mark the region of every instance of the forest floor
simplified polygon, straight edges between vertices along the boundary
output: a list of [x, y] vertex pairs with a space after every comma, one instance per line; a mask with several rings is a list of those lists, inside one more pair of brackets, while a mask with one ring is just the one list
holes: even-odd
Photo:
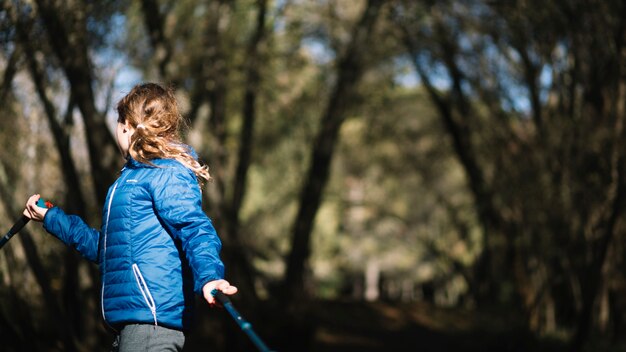
[[314, 314], [318, 322], [312, 352], [347, 352], [402, 351], [438, 352], [449, 351], [461, 352], [496, 351], [563, 351], [563, 343], [557, 340], [543, 339], [539, 340], [528, 334], [514, 315], [505, 316], [454, 309], [438, 308], [426, 303], [404, 304], [400, 305], [380, 302], [371, 303], [361, 302], [345, 302], [327, 301]]
[[[333, 300], [331, 301], [317, 301], [305, 319], [310, 329], [309, 335], [303, 337], [289, 331], [290, 327], [278, 327], [283, 330], [282, 337], [277, 339], [272, 332], [276, 332], [276, 317], [254, 322], [253, 326], [270, 347], [280, 352], [401, 352], [405, 351], [434, 352], [494, 352], [563, 352], [568, 351], [564, 338], [538, 337], [526, 331], [519, 316], [501, 307], [491, 312], [436, 307], [426, 303], [403, 304], [379, 302], [360, 302], [348, 300]], [[626, 352], [626, 347], [611, 345], [606, 341], [599, 341], [584, 349], [585, 352]], [[192, 338], [184, 351], [204, 351], [216, 340], [203, 342]], [[248, 346], [237, 350], [256, 351], [241, 331], [237, 329], [234, 333], [238, 340]], [[226, 348], [222, 344], [222, 349], [230, 351], [236, 349]], [[224, 312], [222, 319], [230, 320]], [[229, 325], [235, 326], [231, 319]]]

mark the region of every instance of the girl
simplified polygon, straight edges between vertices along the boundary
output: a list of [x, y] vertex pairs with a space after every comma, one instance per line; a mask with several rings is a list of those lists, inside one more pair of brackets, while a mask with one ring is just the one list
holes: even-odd
[[38, 194], [29, 197], [24, 214], [32, 220], [41, 221], [46, 230], [68, 245], [77, 249], [84, 257], [99, 264], [102, 285], [101, 294], [102, 315], [105, 321], [116, 333], [113, 351], [181, 351], [184, 343], [184, 331], [189, 328], [194, 292], [202, 295], [211, 306], [216, 302], [210, 293], [214, 288], [232, 296], [238, 289], [223, 278], [224, 268], [219, 256], [221, 243], [210, 220], [202, 211], [200, 181], [210, 181], [208, 167], [199, 163], [193, 150], [181, 142], [179, 136], [183, 121], [172, 91], [155, 84], [149, 83], [136, 86], [117, 104], [118, 118], [116, 137], [119, 148], [126, 162], [119, 178], [109, 189], [102, 215], [102, 227], [99, 231], [90, 227], [79, 217], [65, 214], [58, 206], [48, 209], [37, 207]]

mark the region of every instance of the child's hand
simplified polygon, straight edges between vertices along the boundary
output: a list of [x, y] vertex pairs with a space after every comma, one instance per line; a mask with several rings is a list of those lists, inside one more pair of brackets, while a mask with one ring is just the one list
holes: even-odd
[[225, 280], [221, 279], [220, 280], [216, 280], [208, 282], [203, 288], [203, 295], [209, 304], [210, 305], [215, 305], [216, 302], [215, 299], [211, 293], [214, 289], [216, 289], [224, 293], [224, 294], [231, 295], [235, 294], [238, 290], [236, 286], [231, 286], [229, 282]]
[[44, 218], [48, 210], [49, 209], [40, 207], [36, 204], [40, 197], [39, 193], [30, 197], [27, 202], [23, 214], [27, 217], [32, 220], [41, 222]]

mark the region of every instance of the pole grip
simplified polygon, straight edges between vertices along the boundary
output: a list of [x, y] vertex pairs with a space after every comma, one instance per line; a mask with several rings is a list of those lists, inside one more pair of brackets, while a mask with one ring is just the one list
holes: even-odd
[[211, 293], [215, 298], [215, 299], [223, 305], [230, 303], [232, 303], [231, 302], [228, 296], [221, 291], [215, 289], [211, 291]]
[[[18, 221], [16, 221], [11, 228], [0, 240], [0, 249], [31, 220], [23, 214]], [[40, 197], [37, 202], [37, 206], [44, 208], [49, 208], [53, 207], [53, 204], [47, 201]]]

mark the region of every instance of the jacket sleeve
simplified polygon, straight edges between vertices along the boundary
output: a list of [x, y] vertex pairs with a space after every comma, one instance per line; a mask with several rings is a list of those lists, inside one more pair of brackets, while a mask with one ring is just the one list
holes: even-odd
[[66, 214], [63, 210], [57, 207], [53, 207], [48, 210], [43, 221], [43, 226], [45, 230], [59, 239], [67, 245], [79, 251], [83, 257], [93, 262], [97, 262], [98, 258], [98, 248], [100, 236], [100, 231], [90, 227], [78, 216]]
[[210, 220], [202, 209], [202, 200], [200, 187], [194, 174], [188, 169], [182, 166], [161, 169], [157, 176], [152, 179], [151, 188], [153, 200], [157, 214], [162, 221], [173, 238], [180, 240], [184, 252], [194, 276], [194, 291], [201, 295], [203, 286], [210, 281], [224, 278], [224, 266], [219, 256], [221, 248], [221, 242]]

